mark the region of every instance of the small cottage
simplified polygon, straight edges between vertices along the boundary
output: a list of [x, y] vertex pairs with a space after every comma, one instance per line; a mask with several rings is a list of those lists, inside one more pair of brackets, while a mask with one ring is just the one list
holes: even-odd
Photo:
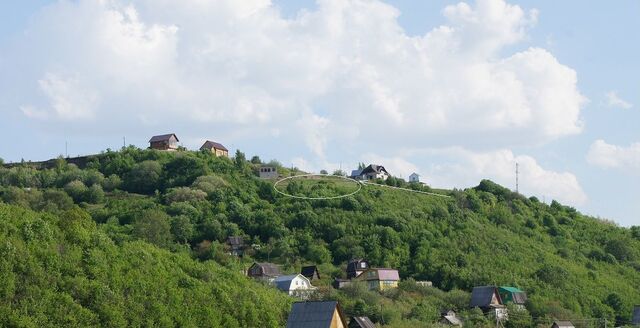
[[369, 262], [363, 259], [353, 259], [348, 262], [346, 271], [347, 275], [347, 279], [351, 279], [355, 278], [361, 274], [364, 271], [369, 268]]
[[632, 317], [632, 325], [640, 326], [640, 305], [636, 305], [633, 312]]
[[227, 240], [227, 244], [230, 250], [230, 254], [236, 256], [240, 257], [243, 256], [244, 251], [245, 247], [244, 240], [242, 236], [229, 236]]
[[479, 287], [474, 287], [471, 297], [470, 307], [473, 308], [478, 307], [486, 313], [491, 312], [499, 319], [507, 319], [507, 310], [501, 298], [497, 288], [494, 286], [481, 286]]
[[551, 327], [552, 328], [575, 328], [575, 327], [571, 321], [554, 321]]
[[317, 266], [313, 265], [311, 266], [306, 266], [302, 267], [301, 272], [301, 274], [311, 281], [320, 279], [319, 270], [318, 272]]
[[455, 311], [451, 310], [446, 310], [448, 311], [442, 311], [441, 314], [441, 319], [439, 322], [444, 325], [451, 326], [462, 326], [463, 324], [461, 320], [457, 315]]
[[380, 165], [372, 164], [362, 170], [358, 178], [358, 179], [363, 180], [372, 180], [379, 179], [386, 180], [390, 175], [384, 167]]
[[278, 289], [287, 293], [291, 296], [298, 297], [304, 299], [308, 298], [310, 294], [317, 290], [317, 287], [312, 286], [310, 282], [307, 278], [300, 274], [293, 275], [288, 275], [280, 276], [274, 279], [273, 283]]
[[259, 177], [262, 179], [274, 179], [278, 178], [278, 173], [276, 167], [263, 166], [259, 168]]
[[280, 270], [278, 266], [272, 263], [261, 263], [255, 262], [247, 271], [247, 275], [252, 278], [264, 280], [271, 282], [277, 277], [281, 275]]
[[398, 271], [394, 269], [382, 268], [369, 268], [360, 274], [356, 279], [362, 281], [366, 281], [367, 287], [371, 290], [376, 290], [381, 291], [392, 288], [397, 288], [399, 280], [400, 280]]
[[499, 293], [502, 300], [504, 304], [512, 303], [521, 307], [525, 307], [524, 306], [527, 300], [527, 296], [525, 292], [517, 288], [513, 287], [505, 286], [501, 286], [499, 289]]
[[420, 175], [414, 172], [409, 177], [409, 182], [412, 183], [419, 183], [420, 181]]
[[337, 301], [316, 301], [314, 302], [299, 302], [293, 303], [291, 311], [288, 317], [286, 328], [292, 328], [347, 328], [347, 322], [344, 313], [339, 305]]
[[348, 286], [352, 284], [352, 280], [350, 279], [343, 279], [335, 278], [333, 282], [332, 283], [332, 287], [335, 289], [341, 289]]
[[200, 148], [200, 150], [210, 151], [211, 152], [217, 157], [228, 157], [228, 149], [221, 144], [216, 142], [207, 140]]
[[171, 133], [171, 134], [160, 135], [154, 136], [149, 140], [151, 150], [152, 149], [170, 151], [178, 149], [178, 144], [179, 140], [175, 134]]
[[351, 318], [351, 319], [348, 326], [350, 328], [376, 328], [375, 324], [367, 317], [365, 316], [355, 316]]

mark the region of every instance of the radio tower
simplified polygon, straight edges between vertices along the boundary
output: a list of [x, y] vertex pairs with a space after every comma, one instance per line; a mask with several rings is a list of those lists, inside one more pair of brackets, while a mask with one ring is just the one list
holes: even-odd
[[519, 163], [516, 162], [516, 193], [519, 193]]

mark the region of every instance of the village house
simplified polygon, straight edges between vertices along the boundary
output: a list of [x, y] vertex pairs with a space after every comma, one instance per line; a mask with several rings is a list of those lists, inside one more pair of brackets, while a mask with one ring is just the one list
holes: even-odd
[[347, 328], [347, 322], [344, 313], [339, 305], [337, 301], [309, 301], [307, 302], [299, 302], [293, 303], [291, 311], [288, 317], [286, 328]]
[[228, 157], [228, 149], [221, 144], [216, 142], [207, 140], [200, 148], [200, 150], [210, 151], [211, 152], [217, 157]]
[[409, 182], [412, 183], [420, 183], [420, 175], [414, 172], [409, 177]]
[[[371, 164], [360, 171], [357, 175], [350, 177], [357, 180], [372, 180], [379, 179], [386, 180], [390, 175], [384, 167], [376, 164]], [[352, 174], [357, 173], [356, 171], [353, 171]]]
[[357, 277], [363, 272], [367, 269], [369, 268], [369, 262], [363, 259], [353, 259], [348, 262], [346, 271], [347, 277], [347, 279], [352, 279]]
[[497, 288], [494, 286], [481, 286], [479, 287], [474, 287], [471, 297], [470, 307], [473, 308], [477, 307], [481, 309], [485, 313], [491, 312], [499, 319], [507, 319], [507, 310], [503, 303]]
[[280, 290], [289, 294], [287, 295], [298, 297], [302, 299], [307, 299], [311, 294], [317, 290], [317, 287], [312, 286], [308, 278], [300, 274], [295, 274], [293, 275], [286, 275], [277, 277], [273, 280], [273, 284]]
[[351, 318], [351, 319], [348, 326], [350, 328], [376, 328], [375, 324], [367, 317], [365, 316], [355, 316]]
[[632, 325], [640, 326], [640, 305], [636, 305], [633, 312], [632, 317]]
[[305, 266], [301, 268], [301, 274], [311, 281], [320, 279], [320, 275], [317, 266], [313, 265], [311, 266]]
[[345, 279], [335, 278], [333, 282], [332, 283], [332, 287], [336, 289], [341, 289], [347, 286], [351, 285], [352, 281], [351, 279]]
[[571, 321], [554, 321], [551, 327], [552, 328], [575, 328], [575, 327]]
[[239, 257], [243, 256], [244, 252], [245, 246], [244, 240], [242, 236], [231, 236], [227, 238], [227, 244], [229, 248], [230, 252], [229, 251], [230, 255], [238, 256]]
[[366, 281], [369, 290], [374, 290], [381, 291], [392, 288], [397, 288], [399, 280], [400, 280], [398, 271], [394, 269], [384, 268], [369, 268], [360, 274], [356, 279], [360, 281]]
[[259, 168], [259, 177], [262, 179], [274, 179], [278, 178], [278, 173], [276, 168], [274, 167], [267, 166], [263, 166]]
[[269, 282], [273, 282], [275, 278], [281, 275], [280, 270], [278, 266], [272, 263], [261, 263], [255, 262], [247, 271], [247, 275], [252, 278], [262, 280]]
[[151, 150], [152, 149], [169, 151], [178, 150], [178, 144], [179, 140], [176, 135], [172, 133], [173, 134], [169, 134], [153, 136], [149, 141]]
[[504, 304], [512, 303], [516, 305], [520, 308], [524, 308], [525, 304], [527, 300], [527, 296], [526, 292], [514, 287], [504, 286], [499, 287], [499, 293], [502, 300]]
[[446, 310], [448, 311], [442, 311], [441, 314], [441, 319], [439, 322], [444, 325], [451, 326], [461, 326], [464, 324], [461, 320], [457, 315], [455, 311], [451, 310]]

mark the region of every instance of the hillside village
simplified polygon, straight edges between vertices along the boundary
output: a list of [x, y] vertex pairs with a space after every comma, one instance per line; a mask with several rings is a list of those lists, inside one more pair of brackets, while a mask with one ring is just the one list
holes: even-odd
[[[328, 290], [346, 290], [356, 288], [364, 288], [371, 292], [385, 294], [398, 288], [404, 280], [398, 268], [372, 266], [366, 257], [349, 259], [341, 264], [342, 272], [322, 272], [320, 263], [304, 263], [294, 272], [288, 264], [288, 270], [283, 270], [280, 264], [270, 262], [254, 261], [247, 267], [242, 267], [242, 273], [251, 279], [277, 290], [297, 300], [292, 305], [287, 318], [287, 327], [316, 327], [320, 328], [349, 327], [373, 328], [382, 323], [379, 318], [372, 319], [365, 315], [347, 315], [339, 301], [324, 299]], [[470, 298], [465, 308], [440, 308], [437, 322], [438, 326], [472, 326], [467, 315], [459, 315], [460, 310], [479, 310], [482, 315], [500, 326], [509, 326], [510, 320], [519, 316], [519, 312], [510, 313], [510, 309], [525, 310], [528, 305], [527, 292], [518, 286], [502, 285], [479, 285], [470, 289]], [[247, 235], [229, 235], [223, 247], [227, 255], [243, 263], [245, 258], [251, 259], [251, 255], [261, 251], [264, 246], [248, 240]], [[347, 177], [360, 181], [386, 181], [393, 176], [381, 165], [370, 163], [352, 171]], [[149, 141], [149, 149], [165, 152], [177, 152], [183, 150], [178, 145], [179, 139], [175, 133], [153, 136]], [[254, 173], [259, 179], [273, 181], [284, 176], [276, 166], [255, 162]], [[229, 158], [229, 151], [222, 143], [206, 140], [199, 150], [221, 158]], [[419, 288], [433, 288], [433, 282], [425, 280], [417, 280], [412, 277], [405, 280]], [[568, 328], [585, 326], [573, 324], [570, 320], [555, 320], [548, 326]], [[640, 306], [636, 306], [631, 315], [631, 325], [640, 325]], [[420, 176], [414, 172], [408, 179], [410, 184], [426, 185], [420, 181]], [[46, 167], [48, 162], [32, 163], [37, 166]], [[6, 164], [8, 168], [19, 167], [19, 164]], [[79, 164], [83, 159], [75, 159]]]

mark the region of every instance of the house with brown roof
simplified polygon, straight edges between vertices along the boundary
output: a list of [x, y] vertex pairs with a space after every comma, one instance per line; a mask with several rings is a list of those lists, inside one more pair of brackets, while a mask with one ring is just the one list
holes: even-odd
[[398, 270], [386, 268], [369, 268], [360, 274], [356, 279], [357, 280], [366, 282], [367, 286], [370, 290], [376, 290], [381, 291], [392, 288], [397, 288], [399, 280], [400, 280]]
[[149, 140], [150, 146], [149, 148], [159, 150], [172, 151], [178, 149], [178, 144], [179, 140], [175, 133], [160, 135], [154, 136]]
[[207, 140], [200, 148], [200, 150], [210, 151], [212, 153], [217, 157], [228, 157], [228, 149], [224, 146], [221, 144], [217, 142]]
[[299, 302], [293, 303], [291, 311], [288, 316], [286, 328], [347, 328], [347, 323], [346, 318], [338, 302], [334, 301], [309, 301], [307, 302]]
[[255, 262], [247, 271], [247, 276], [256, 279], [264, 280], [270, 282], [272, 282], [276, 278], [281, 275], [281, 271], [277, 265], [272, 263], [261, 263]]

